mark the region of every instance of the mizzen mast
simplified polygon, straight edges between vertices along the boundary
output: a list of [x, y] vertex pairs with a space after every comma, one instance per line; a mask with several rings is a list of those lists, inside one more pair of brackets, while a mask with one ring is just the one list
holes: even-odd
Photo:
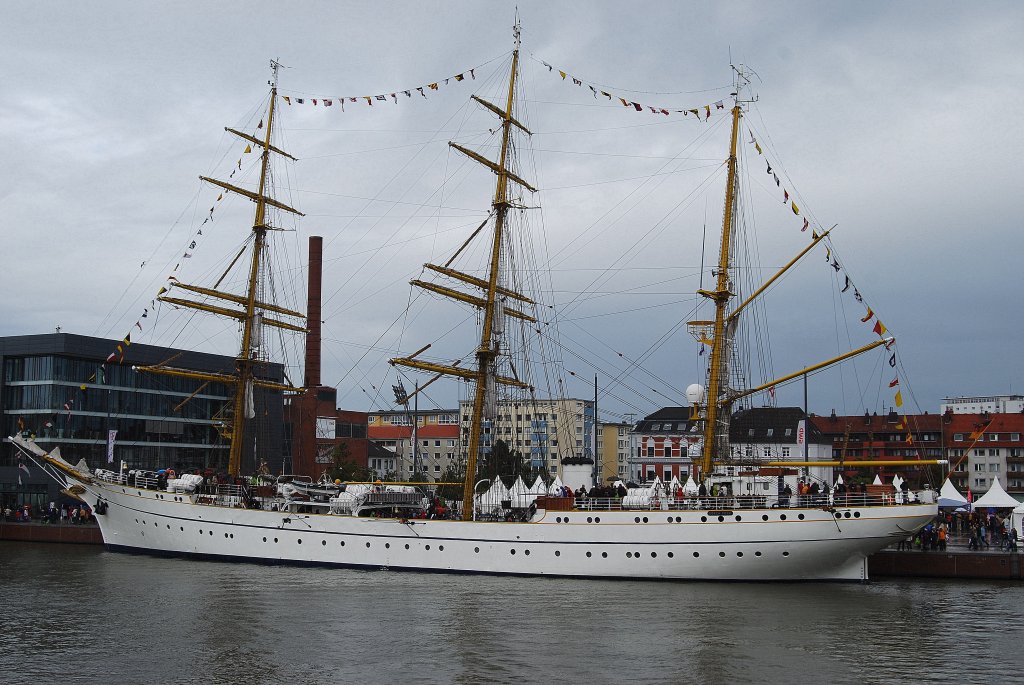
[[468, 443], [462, 514], [463, 520], [471, 520], [474, 506], [474, 487], [484, 416], [494, 417], [497, 411], [497, 383], [527, 389], [531, 386], [517, 378], [497, 376], [497, 360], [501, 350], [506, 315], [534, 323], [535, 318], [523, 312], [505, 306], [505, 300], [513, 299], [530, 305], [534, 301], [508, 288], [501, 278], [502, 255], [506, 217], [512, 204], [509, 198], [509, 182], [515, 183], [534, 193], [534, 188], [508, 168], [511, 150], [511, 134], [514, 127], [529, 135], [530, 131], [512, 116], [520, 50], [520, 26], [517, 20], [514, 30], [515, 48], [513, 52], [505, 107], [501, 108], [473, 95], [474, 100], [502, 119], [502, 139], [499, 158], [496, 162], [453, 142], [448, 143], [451, 147], [494, 172], [497, 178], [493, 202], [494, 225], [487, 278], [480, 279], [449, 268], [450, 262], [443, 266], [427, 264], [426, 268], [483, 291], [480, 296], [466, 294], [454, 289], [417, 280], [412, 284], [453, 299], [474, 305], [484, 312], [480, 343], [475, 354], [477, 363], [475, 369], [448, 366], [414, 359], [415, 355], [390, 360], [392, 364], [462, 378], [474, 382], [474, 396]]
[[[265, 267], [268, 231], [278, 230], [267, 222], [267, 207], [303, 216], [301, 212], [267, 195], [270, 178], [271, 152], [296, 159], [271, 144], [277, 97], [278, 62], [271, 61], [273, 76], [265, 131], [263, 139], [228, 128], [224, 130], [262, 148], [259, 183], [256, 193], [217, 179], [200, 176], [202, 180], [255, 202], [255, 215], [252, 228], [252, 251], [245, 294], [239, 295], [176, 281], [172, 282], [172, 287], [228, 302], [228, 307], [161, 294], [157, 299], [179, 307], [190, 308], [236, 319], [240, 323], [242, 335], [241, 348], [237, 357], [234, 374], [201, 372], [160, 365], [137, 367], [139, 371], [233, 385], [234, 395], [230, 421], [224, 433], [230, 441], [228, 473], [233, 476], [240, 475], [242, 450], [246, 423], [255, 417], [253, 387], [299, 392], [303, 389], [257, 377], [257, 368], [261, 361], [261, 332], [264, 325], [302, 333], [306, 332], [305, 315], [259, 299], [262, 288], [262, 275]], [[295, 322], [263, 316], [266, 311], [296, 320]]]

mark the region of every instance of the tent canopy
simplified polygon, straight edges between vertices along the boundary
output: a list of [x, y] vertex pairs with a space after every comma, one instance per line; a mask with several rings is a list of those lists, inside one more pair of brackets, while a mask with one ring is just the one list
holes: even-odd
[[962, 496], [951, 481], [947, 479], [943, 485], [939, 494], [939, 507], [960, 507], [967, 504], [966, 498]]
[[998, 477], [993, 478], [993, 484], [987, 492], [973, 503], [974, 509], [989, 508], [1016, 508], [1021, 503], [1006, 493], [999, 481]]

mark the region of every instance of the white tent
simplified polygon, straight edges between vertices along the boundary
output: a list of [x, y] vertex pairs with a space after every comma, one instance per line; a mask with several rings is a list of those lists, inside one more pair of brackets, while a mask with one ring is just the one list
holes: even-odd
[[698, 495], [699, 491], [699, 487], [697, 483], [695, 478], [690, 477], [684, 486], [684, 493], [687, 495], [694, 496]]
[[509, 492], [509, 498], [513, 507], [527, 507], [536, 499], [536, 495], [532, 494], [525, 484], [521, 477], [519, 477]]
[[669, 485], [668, 491], [671, 496], [675, 496], [677, 489], [681, 488], [681, 483], [677, 477], [674, 475]]
[[1016, 529], [1019, 540], [1021, 537], [1021, 532], [1024, 527], [1024, 503], [1016, 507], [1012, 512], [1010, 518], [1010, 527]]
[[538, 475], [533, 485], [530, 489], [530, 493], [535, 494], [542, 495], [547, 494], [548, 491], [547, 486], [544, 482], [542, 478]]
[[893, 479], [892, 484], [894, 488], [898, 491], [902, 489], [902, 485], [905, 480], [898, 474], [896, 474]]
[[998, 477], [995, 477], [992, 485], [986, 494], [974, 501], [973, 506], [975, 510], [986, 508], [1016, 508], [1021, 503], [1006, 493], [999, 481]]
[[951, 481], [947, 479], [944, 483], [939, 494], [939, 507], [960, 507], [967, 504], [966, 498], [962, 495], [958, 491]]
[[560, 478], [557, 475], [551, 484], [548, 489], [548, 494], [553, 496], [557, 496], [561, 494], [561, 490], [564, 484]]
[[500, 478], [495, 478], [491, 487], [484, 493], [477, 498], [478, 507], [481, 512], [492, 512], [500, 509], [502, 500], [509, 499], [509, 491]]
[[837, 478], [833, 486], [833, 490], [839, 486], [844, 484], [844, 481], [842, 475], [840, 474]]
[[883, 483], [879, 475], [876, 474], [875, 478], [872, 484], [875, 485], [883, 485]]

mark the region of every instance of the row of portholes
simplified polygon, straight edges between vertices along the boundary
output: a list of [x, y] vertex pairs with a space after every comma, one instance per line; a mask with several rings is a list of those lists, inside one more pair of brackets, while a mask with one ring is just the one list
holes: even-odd
[[[834, 515], [838, 519], [843, 517], [847, 518], [851, 518], [851, 511], [846, 511], [845, 513], [836, 511]], [[852, 515], [853, 518], [860, 518], [860, 511], [855, 511]]]
[[[233, 533], [229, 533], [225, 532], [223, 536], [227, 539], [233, 539], [234, 537]], [[147, 521], [143, 520], [135, 519], [136, 523], [145, 526]], [[205, 532], [207, 534], [213, 537], [214, 532], [211, 530]], [[198, 531], [200, 535], [204, 535], [204, 530], [200, 528]], [[184, 532], [184, 527], [180, 526], [178, 531]], [[154, 527], [159, 527], [158, 523], [154, 521]], [[168, 523], [166, 527], [169, 531], [171, 527]], [[266, 538], [263, 539], [266, 541]]]
[[[556, 517], [556, 523], [569, 523], [570, 520], [568, 516], [563, 517]], [[600, 517], [587, 517], [586, 522], [589, 523], [600, 523], [601, 521]]]

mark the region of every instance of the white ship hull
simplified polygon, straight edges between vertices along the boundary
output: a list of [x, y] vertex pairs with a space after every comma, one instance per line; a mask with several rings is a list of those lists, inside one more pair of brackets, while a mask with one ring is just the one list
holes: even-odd
[[622, 511], [539, 511], [529, 523], [479, 522], [358, 517], [332, 514], [301, 514], [194, 503], [189, 495], [143, 489], [96, 480], [81, 483], [87, 503], [106, 502], [105, 512], [97, 516], [105, 544], [112, 550], [237, 561], [446, 572], [584, 577], [697, 580], [772, 581], [810, 580], [857, 581], [867, 580], [867, 556], [927, 524], [937, 514], [936, 504], [918, 504], [795, 509], [738, 509], [711, 513], [706, 509]]

